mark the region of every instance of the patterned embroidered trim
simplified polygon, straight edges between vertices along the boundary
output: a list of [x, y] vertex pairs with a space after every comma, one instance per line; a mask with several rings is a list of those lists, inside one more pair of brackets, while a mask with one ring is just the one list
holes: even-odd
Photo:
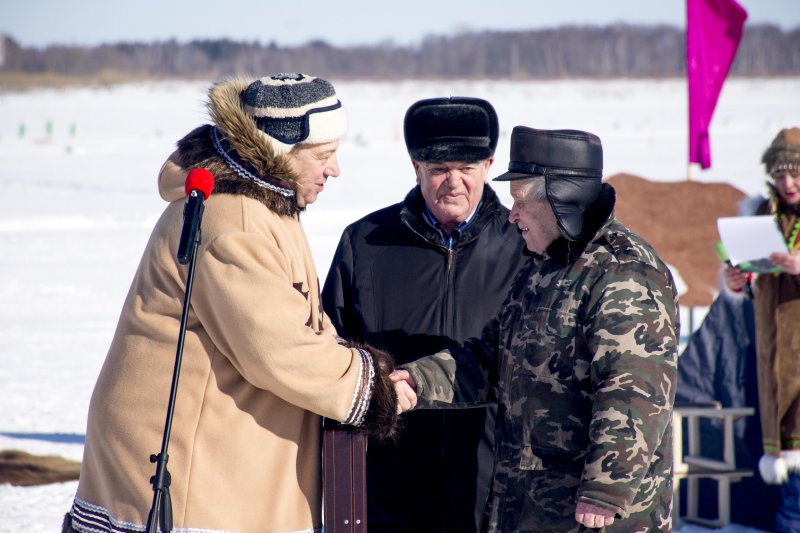
[[144, 532], [146, 529], [146, 525], [140, 525], [113, 519], [105, 508], [91, 504], [76, 497], [74, 500], [71, 512], [72, 518], [72, 526], [77, 531], [85, 533], [99, 533], [118, 532], [122, 533], [139, 532]]
[[364, 388], [358, 410], [359, 413], [354, 425], [359, 426], [363, 424], [370, 403], [374, 385], [375, 375], [375, 371], [372, 354], [366, 350], [361, 349], [360, 352], [365, 359], [365, 363], [364, 367], [366, 371], [365, 380], [366, 385]]
[[360, 426], [363, 422], [370, 402], [373, 389], [375, 374], [372, 355], [366, 350], [362, 349], [358, 349], [359, 359], [359, 374], [355, 389], [354, 395], [346, 417], [343, 423], [356, 426]]
[[800, 163], [796, 162], [792, 162], [790, 163], [782, 163], [774, 165], [769, 169], [768, 173], [773, 174], [777, 172], [797, 170], [800, 169]]
[[358, 376], [353, 397], [346, 416], [343, 422], [345, 424], [353, 424], [355, 413], [354, 413], [357, 407], [362, 386], [362, 382], [364, 365], [364, 358], [360, 349], [356, 349], [359, 356], [359, 367]]
[[[72, 528], [81, 533], [137, 533], [146, 531], [146, 525], [141, 525], [114, 519], [105, 508], [90, 503], [76, 497], [73, 502], [72, 511]], [[230, 531], [192, 528], [173, 528], [173, 533], [234, 533]], [[302, 533], [321, 531], [321, 529], [315, 530], [308, 529]]]
[[[72, 528], [81, 533], [137, 533], [146, 531], [146, 525], [139, 525], [111, 518], [108, 512], [105, 508], [91, 504], [77, 497], [74, 500], [71, 513], [72, 517]], [[230, 531], [192, 528], [173, 528], [173, 533], [234, 533]], [[291, 531], [286, 531], [281, 533], [323, 533], [323, 527]]]
[[218, 153], [226, 162], [228, 166], [236, 172], [241, 177], [252, 181], [261, 187], [280, 194], [285, 197], [290, 198], [295, 196], [295, 190], [280, 187], [267, 182], [257, 176], [232, 158], [222, 145], [222, 143], [225, 139], [221, 136], [218, 128], [215, 126], [211, 128], [211, 136], [214, 147]]

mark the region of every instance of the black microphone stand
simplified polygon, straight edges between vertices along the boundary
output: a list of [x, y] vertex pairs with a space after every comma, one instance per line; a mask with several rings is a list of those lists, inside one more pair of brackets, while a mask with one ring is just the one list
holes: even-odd
[[[158, 533], [158, 524], [162, 525], [160, 532], [171, 533], [173, 526], [172, 504], [169, 489], [171, 482], [171, 476], [167, 469], [167, 464], [169, 457], [167, 453], [171, 430], [184, 345], [184, 341], [188, 317], [189, 306], [194, 279], [194, 273], [198, 246], [201, 240], [201, 232], [198, 221], [196, 228], [196, 237], [191, 244], [191, 252], [188, 261], [179, 253], [179, 262], [183, 264], [189, 263], [176, 355], [165, 425], [160, 453], [150, 455], [150, 462], [156, 464], [156, 473], [150, 479], [154, 492], [152, 506], [148, 516], [146, 528], [146, 533]], [[202, 217], [202, 202], [200, 206], [199, 216]], [[198, 194], [194, 190], [191, 194]], [[184, 247], [179, 245], [179, 249]]]

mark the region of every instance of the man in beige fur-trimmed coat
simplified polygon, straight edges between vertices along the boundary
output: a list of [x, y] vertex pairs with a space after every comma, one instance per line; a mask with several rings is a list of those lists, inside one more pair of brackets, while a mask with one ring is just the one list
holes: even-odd
[[186, 269], [176, 258], [184, 205], [184, 182], [190, 169], [207, 168], [216, 180], [205, 209], [169, 451], [174, 532], [320, 532], [321, 525], [321, 416], [364, 428], [380, 438], [392, 435], [397, 420], [395, 394], [387, 377], [392, 365], [387, 356], [371, 348], [343, 345], [321, 308], [317, 273], [298, 214], [323, 190], [327, 177], [339, 175], [336, 151], [347, 124], [344, 110], [330, 82], [301, 74], [286, 74], [258, 79], [230, 79], [211, 87], [209, 105], [212, 124], [197, 128], [182, 139], [159, 173], [159, 194], [170, 203], [155, 226], [126, 299], [113, 340], [92, 397], [79, 487], [63, 528], [65, 532], [143, 532], [153, 499], [151, 454], [160, 451], [185, 290]]

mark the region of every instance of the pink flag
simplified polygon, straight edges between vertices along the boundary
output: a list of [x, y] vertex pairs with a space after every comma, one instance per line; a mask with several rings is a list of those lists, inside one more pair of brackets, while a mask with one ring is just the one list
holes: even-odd
[[714, 110], [725, 79], [728, 73], [740, 41], [747, 12], [734, 0], [687, 0], [686, 62], [689, 97], [689, 163], [696, 162], [704, 169], [711, 167], [709, 135], [709, 127]]

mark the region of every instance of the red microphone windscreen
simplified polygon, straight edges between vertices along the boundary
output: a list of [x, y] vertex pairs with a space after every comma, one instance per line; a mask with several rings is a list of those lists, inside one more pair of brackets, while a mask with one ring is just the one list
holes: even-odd
[[196, 168], [189, 172], [185, 182], [185, 192], [188, 197], [192, 190], [199, 190], [204, 196], [205, 201], [211, 194], [214, 184], [214, 178], [211, 172], [204, 168]]

